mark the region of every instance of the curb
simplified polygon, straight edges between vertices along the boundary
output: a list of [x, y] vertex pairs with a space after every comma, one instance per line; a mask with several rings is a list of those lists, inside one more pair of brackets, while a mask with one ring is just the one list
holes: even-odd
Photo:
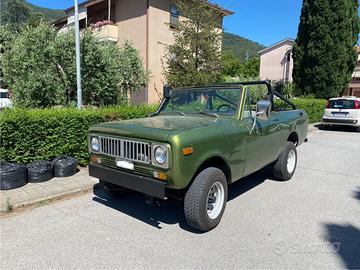
[[321, 122], [315, 122], [317, 123], [312, 123], [308, 125], [308, 130], [309, 134], [311, 132], [317, 131], [320, 129], [318, 128], [321, 124]]
[[25, 186], [17, 189], [5, 190], [0, 191], [1, 204], [0, 207], [0, 216], [7, 215], [22, 209], [33, 208], [55, 201], [87, 193], [91, 191], [98, 182], [96, 178], [89, 177], [87, 168], [81, 168], [78, 173], [71, 177], [59, 178], [54, 177], [52, 180], [40, 183], [29, 183]]
[[[85, 194], [89, 192], [93, 189], [93, 186], [89, 187], [76, 189], [67, 191], [68, 192], [63, 192], [55, 195], [51, 195], [46, 197], [42, 197], [38, 199], [18, 204], [16, 204], [12, 205], [12, 207], [11, 211], [8, 211], [2, 207], [1, 206], [0, 213], [0, 217], [3, 216], [10, 214], [17, 211], [21, 209], [32, 208], [47, 204], [56, 201], [75, 196], [81, 194]], [[94, 185], [96, 184], [95, 182]]]

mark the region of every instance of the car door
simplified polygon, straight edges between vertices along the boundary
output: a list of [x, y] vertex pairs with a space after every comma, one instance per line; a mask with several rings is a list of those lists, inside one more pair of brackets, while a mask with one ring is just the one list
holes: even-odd
[[[273, 111], [269, 119], [267, 120], [262, 120], [255, 118], [255, 110], [256, 102], [262, 99], [266, 99], [267, 90], [264, 89], [264, 95], [259, 95], [259, 93], [254, 93], [255, 90], [259, 91], [260, 87], [248, 87], [246, 89], [244, 112], [241, 120], [247, 128], [249, 132], [246, 137], [245, 145], [246, 157], [246, 161], [244, 175], [248, 175], [260, 169], [274, 161], [278, 158], [278, 156], [280, 145], [280, 124], [276, 112]], [[252, 130], [254, 121], [256, 121], [254, 130]]]

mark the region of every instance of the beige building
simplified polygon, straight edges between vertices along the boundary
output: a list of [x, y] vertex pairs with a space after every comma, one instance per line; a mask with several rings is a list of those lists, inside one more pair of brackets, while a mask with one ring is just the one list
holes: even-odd
[[[169, 0], [89, 0], [79, 5], [79, 12], [80, 28], [90, 27], [92, 24], [100, 39], [109, 40], [116, 42], [121, 46], [126, 40], [130, 40], [133, 44], [140, 52], [146, 69], [151, 72], [151, 77], [147, 88], [140, 91], [130, 99], [135, 103], [141, 102], [150, 104], [158, 102], [162, 95], [162, 87], [166, 83], [163, 74], [163, 58], [165, 54], [166, 45], [173, 43], [173, 32], [180, 15], [174, 3]], [[66, 27], [74, 23], [74, 7], [65, 10], [67, 17], [56, 22], [55, 25], [59, 27]], [[219, 9], [224, 17], [233, 13], [215, 5], [209, 3], [209, 7]]]
[[[277, 81], [281, 80], [285, 82], [290, 82], [294, 79], [292, 78], [293, 64], [292, 51], [294, 40], [290, 39], [286, 39], [282, 41], [259, 52], [260, 56], [260, 78], [263, 80], [272, 80]], [[360, 97], [360, 46], [356, 46], [358, 57], [357, 66], [353, 72], [352, 79], [348, 86], [344, 92], [344, 95], [355, 96]]]
[[356, 47], [358, 55], [357, 64], [357, 65], [353, 73], [351, 82], [349, 84], [344, 94], [347, 95], [360, 97], [360, 46], [358, 46]]
[[259, 52], [260, 58], [260, 80], [271, 80], [278, 81], [291, 82], [292, 80], [293, 63], [292, 54], [292, 48], [295, 40], [289, 39], [285, 39]]

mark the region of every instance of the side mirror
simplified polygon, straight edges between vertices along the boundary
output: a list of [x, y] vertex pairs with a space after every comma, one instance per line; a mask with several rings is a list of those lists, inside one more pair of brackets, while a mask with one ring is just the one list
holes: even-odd
[[256, 115], [257, 119], [262, 120], [264, 121], [269, 119], [271, 117], [272, 107], [271, 102], [268, 100], [261, 100], [257, 102], [256, 107]]
[[164, 85], [163, 90], [163, 96], [165, 99], [170, 98], [172, 88], [168, 85]]

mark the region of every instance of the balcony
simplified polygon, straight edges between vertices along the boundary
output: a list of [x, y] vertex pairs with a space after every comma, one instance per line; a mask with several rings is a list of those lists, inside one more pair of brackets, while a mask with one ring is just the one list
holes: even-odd
[[103, 41], [112, 41], [117, 42], [118, 40], [118, 26], [115, 24], [109, 21], [100, 21], [93, 25], [91, 25], [92, 28], [95, 36], [100, 40]]

